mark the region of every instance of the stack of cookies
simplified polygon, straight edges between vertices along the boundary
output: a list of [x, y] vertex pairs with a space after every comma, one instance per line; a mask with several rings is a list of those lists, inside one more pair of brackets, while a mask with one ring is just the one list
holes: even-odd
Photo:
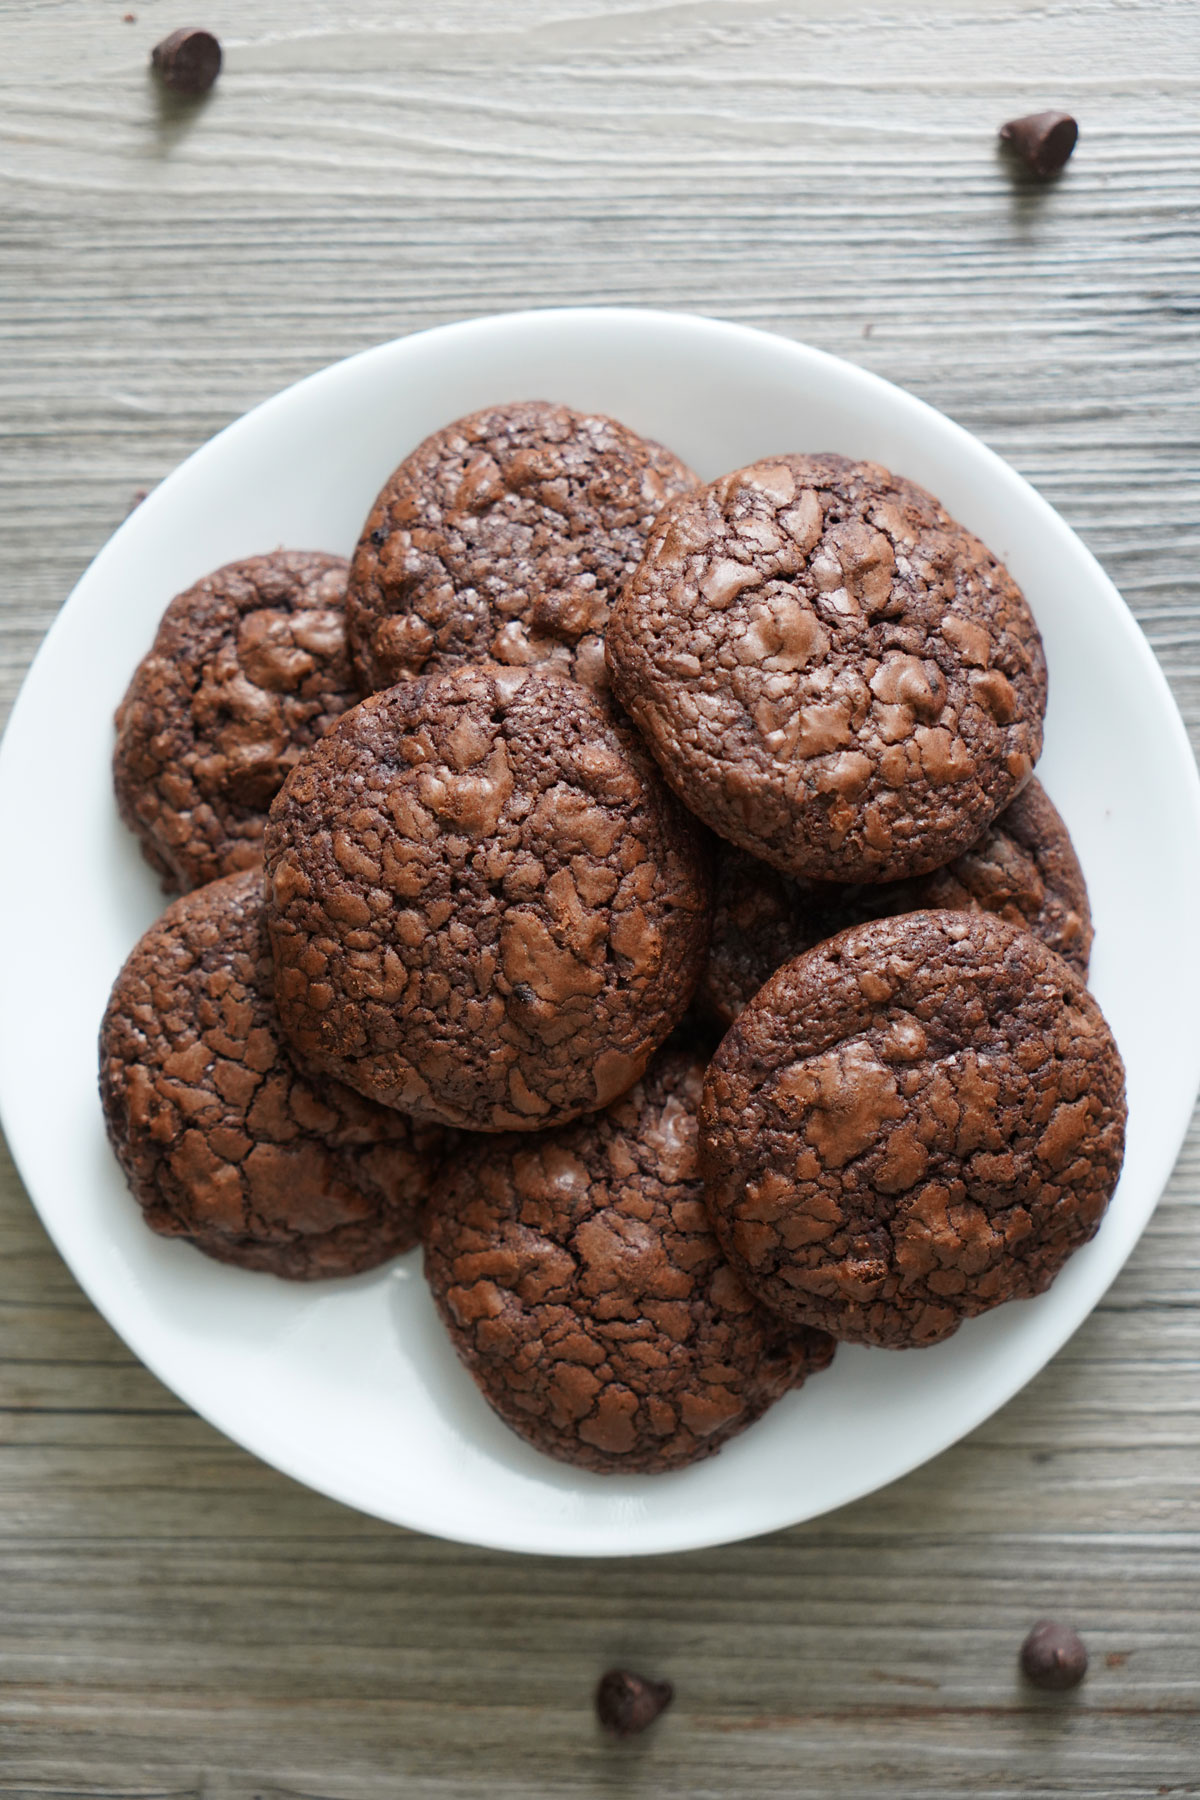
[[371, 510], [353, 560], [282, 551], [225, 568], [174, 600], [119, 712], [115, 776], [122, 815], [178, 898], [138, 945], [115, 984], [101, 1032], [101, 1090], [110, 1137], [148, 1224], [224, 1260], [294, 1278], [353, 1275], [423, 1241], [426, 1275], [454, 1346], [498, 1414], [539, 1450], [598, 1472], [670, 1470], [709, 1454], [831, 1359], [838, 1340], [905, 1348], [939, 1342], [975, 1313], [1040, 1291], [1098, 1226], [1122, 1165], [1125, 1106], [1121, 1059], [1086, 983], [1091, 931], [1086, 888], [1065, 827], [1034, 777], [1047, 693], [1042, 643], [1021, 592], [995, 557], [912, 482], [838, 456], [778, 456], [703, 486], [674, 455], [610, 419], [533, 402], [489, 409], [438, 431], [399, 466]]

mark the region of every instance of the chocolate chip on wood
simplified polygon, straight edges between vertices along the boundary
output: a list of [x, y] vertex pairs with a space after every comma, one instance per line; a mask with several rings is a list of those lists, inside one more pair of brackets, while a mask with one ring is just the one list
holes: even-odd
[[661, 1472], [707, 1457], [833, 1356], [833, 1342], [821, 1332], [794, 1331], [753, 1300], [722, 1255], [706, 1215], [698, 1167], [696, 1114], [704, 1065], [687, 1054], [665, 1053], [630, 1092], [604, 1112], [533, 1139], [510, 1137], [466, 1144], [449, 1160], [425, 1218], [425, 1267], [433, 1296], [460, 1356], [494, 1409], [517, 1433], [547, 1455], [600, 1473]]
[[277, 995], [284, 1024], [305, 1061], [417, 1116], [481, 1131], [538, 1130], [605, 1105], [634, 1082], [686, 1009], [703, 961], [709, 927], [710, 880], [704, 835], [669, 793], [632, 729], [605, 698], [544, 668], [519, 670], [473, 665], [391, 688], [356, 707], [303, 759], [273, 804], [267, 838]]
[[176, 901], [141, 939], [115, 982], [100, 1033], [100, 1086], [109, 1137], [148, 1225], [163, 1234], [183, 1237], [216, 1259], [296, 1279], [348, 1275], [385, 1261], [415, 1244], [420, 1213], [440, 1159], [443, 1134], [369, 1102], [349, 1088], [300, 1072], [284, 1045], [272, 994], [272, 966], [264, 929], [261, 873], [252, 870], [216, 881]]
[[651, 535], [644, 558], [613, 610], [605, 644], [613, 687], [685, 803], [719, 834], [787, 874], [823, 880], [882, 881], [928, 872], [968, 848], [1027, 781], [1041, 746], [1047, 682], [1040, 636], [1019, 589], [997, 559], [923, 490], [878, 466], [826, 455], [781, 457], [743, 469], [668, 505]]
[[1079, 1635], [1073, 1628], [1043, 1619], [1035, 1625], [1022, 1643], [1019, 1660], [1024, 1677], [1034, 1686], [1046, 1691], [1068, 1691], [1079, 1685], [1087, 1671], [1089, 1661], [1087, 1649]]
[[609, 418], [541, 401], [489, 408], [453, 423], [424, 441], [393, 473], [369, 515], [353, 561], [348, 607], [351, 644], [364, 693], [484, 657], [517, 667], [548, 660], [586, 685], [607, 685], [602, 639], [611, 602], [640, 559], [651, 527], [666, 500], [696, 484], [696, 477], [670, 452]]
[[651, 1680], [629, 1670], [610, 1669], [601, 1677], [596, 1690], [595, 1703], [598, 1720], [603, 1730], [616, 1738], [626, 1738], [640, 1733], [648, 1728], [673, 1701], [674, 1691], [671, 1682]]
[[1014, 152], [1034, 176], [1041, 180], [1049, 179], [1060, 172], [1074, 151], [1078, 137], [1078, 125], [1072, 116], [1060, 112], [1046, 111], [1007, 122], [1000, 128], [999, 139]]
[[181, 96], [196, 97], [208, 92], [216, 82], [222, 66], [222, 53], [220, 43], [212, 33], [198, 28], [180, 28], [171, 33], [153, 48], [151, 58], [153, 69], [167, 88]]
[[779, 970], [740, 1014], [709, 1066], [701, 1118], [706, 1200], [724, 1250], [751, 1290], [788, 1320], [821, 1327], [846, 1340], [902, 1348], [948, 1338], [965, 1318], [1046, 1289], [1070, 1254], [1096, 1232], [1117, 1181], [1124, 1148], [1125, 1100], [1122, 1062], [1100, 1010], [1075, 971], [1034, 937], [989, 914], [933, 911], [871, 921], [816, 947]]

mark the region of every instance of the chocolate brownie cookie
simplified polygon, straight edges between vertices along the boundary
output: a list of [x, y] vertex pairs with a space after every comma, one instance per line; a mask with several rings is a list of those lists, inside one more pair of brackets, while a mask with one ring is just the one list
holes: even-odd
[[606, 1111], [535, 1140], [513, 1137], [474, 1143], [450, 1161], [425, 1216], [425, 1267], [434, 1298], [460, 1356], [494, 1409], [522, 1437], [550, 1456], [599, 1472], [654, 1472], [677, 1468], [711, 1454], [832, 1357], [833, 1342], [821, 1332], [789, 1329], [753, 1300], [721, 1255], [706, 1215], [697, 1165], [696, 1116], [704, 1066], [683, 1054], [658, 1058], [642, 1081]]
[[827, 881], [895, 880], [939, 867], [969, 847], [1026, 782], [1041, 748], [1047, 677], [1039, 634], [1019, 589], [998, 561], [925, 491], [873, 464], [826, 455], [781, 457], [745, 468], [672, 503], [658, 520], [642, 563], [612, 611], [606, 650], [614, 691], [645, 735], [672, 786], [717, 833], [790, 875]]
[[373, 1104], [348, 1088], [300, 1073], [284, 1046], [272, 995], [272, 966], [264, 927], [261, 872], [247, 871], [224, 878], [177, 900], [141, 939], [115, 982], [100, 1033], [100, 1087], [110, 1140], [147, 1222], [156, 1232], [184, 1237], [216, 1259], [294, 1279], [348, 1275], [374, 1266], [415, 1244], [419, 1215], [440, 1159], [441, 1133]]
[[520, 671], [481, 663], [396, 686], [353, 709], [299, 764], [272, 806], [266, 841], [277, 996], [285, 1028], [306, 1063], [338, 1076], [370, 1096], [421, 1117], [483, 1131], [542, 1129], [605, 1105], [632, 1084], [686, 1009], [702, 965], [709, 927], [709, 871], [702, 831], [668, 793], [636, 735], [605, 698], [543, 667]]
[[696, 478], [673, 454], [611, 419], [539, 401], [494, 407], [462, 419], [426, 439], [397, 469], [374, 504], [353, 561], [348, 606], [350, 641], [364, 693], [481, 658], [515, 666], [550, 661], [587, 685], [606, 686], [602, 638], [611, 601], [640, 560], [650, 528], [666, 500], [695, 485]]
[[1122, 1062], [1101, 1013], [1076, 971], [1033, 936], [988, 913], [928, 911], [858, 925], [784, 966], [745, 1008], [710, 1064], [702, 1107], [702, 1159], [710, 1214], [728, 1258], [758, 1296], [791, 1322], [823, 1327], [844, 1340], [902, 1348], [948, 1338], [964, 1318], [1046, 1289], [1068, 1256], [1096, 1231], [1117, 1180], [1123, 1156], [1125, 1104]]
[[717, 841], [712, 939], [697, 998], [711, 1014], [729, 1024], [776, 969], [822, 940], [867, 919], [932, 908], [990, 911], [1033, 932], [1086, 977], [1093, 934], [1086, 885], [1066, 827], [1040, 783], [1033, 779], [970, 850], [933, 874], [895, 883], [839, 884], [795, 881], [731, 845]]
[[164, 887], [185, 890], [258, 862], [268, 805], [297, 758], [356, 698], [343, 631], [346, 559], [321, 553], [281, 551], [225, 566], [173, 599], [117, 713], [114, 782], [122, 819], [140, 837], [145, 858], [164, 876]]

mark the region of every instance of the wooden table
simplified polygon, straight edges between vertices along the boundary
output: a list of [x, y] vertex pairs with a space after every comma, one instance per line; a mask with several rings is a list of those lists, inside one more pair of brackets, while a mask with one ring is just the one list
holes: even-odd
[[[505, 0], [206, 0], [195, 16], [226, 41], [226, 70], [207, 104], [166, 105], [146, 77], [147, 51], [188, 9], [123, 0], [0, 0], [0, 687], [6, 704], [64, 595], [142, 490], [231, 418], [300, 375], [368, 344], [439, 321], [531, 304], [613, 301], [687, 308], [755, 322], [820, 345], [903, 383], [978, 433], [1035, 482], [1096, 552], [1139, 614], [1193, 730], [1200, 730], [1196, 356], [1200, 347], [1200, 15], [1193, 0], [840, 0]], [[517, 1559], [402, 1534], [303, 1491], [220, 1439], [141, 1369], [84, 1300], [46, 1240], [9, 1164], [0, 1173], [0, 1796], [237, 1796], [722, 1798], [1200, 1794], [1200, 1137], [1194, 1135], [1151, 1228], [1110, 1295], [1049, 1370], [972, 1438], [888, 1491], [808, 1527], [706, 1555], [615, 1564]], [[597, 1738], [589, 1702], [598, 1671], [623, 1659], [675, 1680], [678, 1703], [646, 1740], [612, 1749]], [[1012, 180], [993, 143], [1008, 116], [1056, 104], [1080, 117], [1082, 141], [1064, 179], [1044, 190]], [[1073, 1618], [1092, 1646], [1092, 1673], [1065, 1703], [1020, 1691], [1014, 1654], [1027, 1625], [1045, 1613]]]

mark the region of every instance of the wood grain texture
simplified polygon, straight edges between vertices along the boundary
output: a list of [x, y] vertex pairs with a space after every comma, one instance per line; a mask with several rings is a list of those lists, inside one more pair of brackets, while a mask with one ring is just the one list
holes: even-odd
[[[604, 1], [206, 0], [202, 20], [226, 41], [226, 69], [211, 99], [191, 109], [162, 101], [145, 75], [148, 47], [181, 19], [165, 0], [0, 0], [0, 704], [5, 710], [54, 611], [135, 498], [226, 421], [308, 370], [403, 331], [511, 306], [598, 301], [668, 305], [744, 319], [811, 341], [898, 381], [958, 418], [1027, 474], [1083, 535], [1137, 611], [1200, 745], [1200, 487], [1196, 369], [1200, 338], [1200, 17], [1193, 0], [699, 0], [685, 5]], [[1200, 1136], [1195, 1130], [1157, 1217], [1106, 1301], [1047, 1371], [981, 1431], [892, 1489], [813, 1525], [722, 1551], [639, 1563], [533, 1562], [393, 1532], [299, 1489], [220, 1439], [141, 1369], [82, 1297], [43, 1235], [10, 1164], [0, 1163], [0, 1798], [107, 1796], [358, 1800], [621, 1796], [920, 1800], [949, 1795], [1127, 1797], [1200, 1792]], [[679, 1699], [648, 1740], [612, 1749], [594, 1732], [589, 1691], [604, 1665], [623, 1658], [674, 1679]], [[993, 146], [1002, 119], [1047, 104], [1077, 113], [1082, 142], [1063, 180], [1045, 191], [1014, 181]], [[1041, 1614], [1071, 1616], [1090, 1641], [1093, 1669], [1078, 1696], [1046, 1703], [1017, 1687], [1015, 1648]]]

